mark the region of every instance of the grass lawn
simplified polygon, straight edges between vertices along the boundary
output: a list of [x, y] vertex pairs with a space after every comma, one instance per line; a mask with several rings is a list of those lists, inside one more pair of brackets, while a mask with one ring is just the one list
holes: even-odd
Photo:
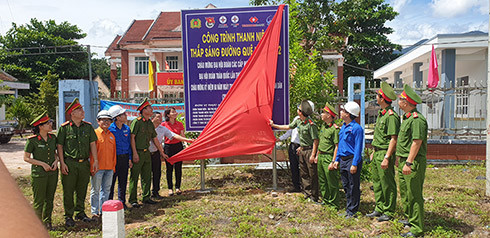
[[[278, 192], [278, 196], [272, 196], [269, 189], [272, 185], [272, 172], [268, 170], [256, 170], [251, 167], [206, 168], [206, 186], [214, 189], [209, 193], [195, 193], [200, 187], [199, 168], [183, 168], [183, 195], [167, 197], [155, 205], [146, 205], [141, 208], [125, 211], [126, 229], [126, 237], [395, 237], [406, 231], [402, 225], [395, 221], [381, 223], [363, 216], [374, 209], [374, 196], [368, 181], [361, 182], [362, 193], [360, 211], [363, 215], [356, 219], [345, 220], [336, 215], [340, 212], [306, 201], [301, 194]], [[426, 237], [490, 237], [490, 198], [485, 196], [485, 180], [480, 178], [486, 175], [484, 165], [460, 165], [443, 167], [428, 166], [424, 188]], [[73, 230], [64, 228], [61, 182], [59, 183], [54, 204], [53, 222], [54, 230], [50, 231], [51, 237], [101, 237], [101, 223], [84, 224], [79, 221]], [[17, 179], [17, 181], [26, 198], [32, 202], [32, 193], [29, 177]], [[290, 183], [288, 171], [278, 171], [279, 187], [287, 187]], [[162, 175], [161, 194], [166, 196], [166, 178]], [[89, 192], [87, 192], [86, 213], [90, 215]], [[341, 209], [345, 209], [345, 199], [342, 192]], [[397, 214], [401, 214], [399, 196]]]

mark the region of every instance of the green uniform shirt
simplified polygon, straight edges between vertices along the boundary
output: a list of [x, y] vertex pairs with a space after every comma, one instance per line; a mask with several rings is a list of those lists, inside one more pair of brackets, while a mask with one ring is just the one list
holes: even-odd
[[64, 157], [70, 157], [76, 159], [85, 159], [89, 158], [90, 152], [90, 143], [96, 141], [97, 137], [93, 128], [91, 124], [83, 120], [78, 128], [73, 121], [67, 121], [61, 125], [58, 131], [57, 139], [57, 143], [63, 146]]
[[298, 128], [298, 132], [300, 140], [300, 146], [312, 146], [315, 139], [318, 139], [318, 130], [317, 126], [310, 118], [306, 118], [304, 122], [300, 119], [294, 120], [289, 126], [290, 129]]
[[150, 145], [150, 140], [155, 137], [157, 136], [153, 123], [151, 120], [147, 120], [141, 117], [138, 117], [138, 118], [132, 121], [130, 129], [131, 129], [131, 134], [135, 134], [135, 142], [136, 148], [137, 150], [141, 150], [148, 149]]
[[[56, 144], [56, 136], [52, 134], [48, 134], [47, 142], [39, 135], [34, 135], [28, 138], [26, 142], [24, 151], [32, 154], [32, 157], [36, 160], [44, 162], [50, 166], [52, 165], [55, 160]], [[57, 173], [57, 171], [45, 171], [43, 167], [38, 165], [31, 165], [31, 173], [32, 177], [43, 177], [48, 175]]]
[[378, 117], [376, 122], [376, 126], [374, 132], [374, 138], [372, 144], [374, 146], [381, 149], [388, 149], [391, 138], [391, 136], [399, 134], [400, 126], [400, 120], [399, 115], [395, 112], [391, 106], [384, 109], [380, 109], [378, 113]]
[[427, 151], [427, 136], [428, 126], [425, 117], [415, 109], [410, 112], [405, 114], [403, 117], [403, 121], [401, 124], [400, 131], [398, 137], [396, 149], [396, 156], [404, 157], [408, 157], [413, 140], [418, 139], [422, 139], [422, 144], [420, 148], [416, 157], [421, 156], [426, 157]]
[[339, 144], [339, 134], [340, 128], [336, 125], [333, 123], [329, 123], [331, 124], [323, 124], [319, 133], [319, 148], [318, 146], [319, 151], [324, 152], [329, 155], [333, 155], [335, 148], [335, 144]]

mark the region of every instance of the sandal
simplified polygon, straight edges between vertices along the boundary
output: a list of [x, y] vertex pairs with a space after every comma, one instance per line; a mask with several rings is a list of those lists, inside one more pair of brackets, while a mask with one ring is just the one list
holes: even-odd
[[176, 193], [177, 195], [181, 195], [182, 193], [183, 192], [179, 189], [176, 189]]

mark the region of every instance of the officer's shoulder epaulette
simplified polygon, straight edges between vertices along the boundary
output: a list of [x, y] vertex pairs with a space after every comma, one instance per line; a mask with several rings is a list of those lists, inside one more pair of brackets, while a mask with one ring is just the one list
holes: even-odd
[[309, 125], [314, 125], [314, 122], [310, 119], [308, 119], [308, 122], [311, 124]]
[[35, 135], [28, 136], [27, 139], [30, 139], [35, 138], [38, 136], [34, 134]]
[[339, 126], [338, 125], [334, 123], [333, 126], [337, 129], [339, 129]]
[[85, 121], [81, 121], [87, 124], [92, 125], [91, 122]]
[[394, 113], [392, 109], [389, 109], [388, 111], [389, 115], [394, 115]]
[[70, 121], [67, 121], [63, 123], [62, 122], [61, 126], [65, 126], [70, 124]]
[[418, 113], [416, 112], [414, 112], [413, 115], [414, 118], [418, 118]]
[[141, 120], [142, 118], [143, 117], [138, 117], [137, 120]]

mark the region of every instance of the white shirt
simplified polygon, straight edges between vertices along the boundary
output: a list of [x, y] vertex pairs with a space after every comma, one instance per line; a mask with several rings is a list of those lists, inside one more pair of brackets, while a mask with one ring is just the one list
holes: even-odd
[[[155, 130], [157, 134], [157, 136], [156, 137], [160, 144], [164, 141], [164, 137], [166, 137], [170, 139], [174, 139], [173, 138], [176, 134], [171, 131], [167, 128], [163, 126], [159, 125]], [[158, 150], [156, 146], [154, 144], [152, 140], [150, 142], [149, 151], [151, 152], [155, 152]]]
[[[291, 137], [291, 142], [295, 143], [300, 144], [299, 134], [297, 128], [293, 129], [289, 129], [286, 133], [279, 137], [279, 140], [286, 140], [290, 135]], [[293, 120], [293, 121], [299, 119], [299, 116], [296, 116]]]

